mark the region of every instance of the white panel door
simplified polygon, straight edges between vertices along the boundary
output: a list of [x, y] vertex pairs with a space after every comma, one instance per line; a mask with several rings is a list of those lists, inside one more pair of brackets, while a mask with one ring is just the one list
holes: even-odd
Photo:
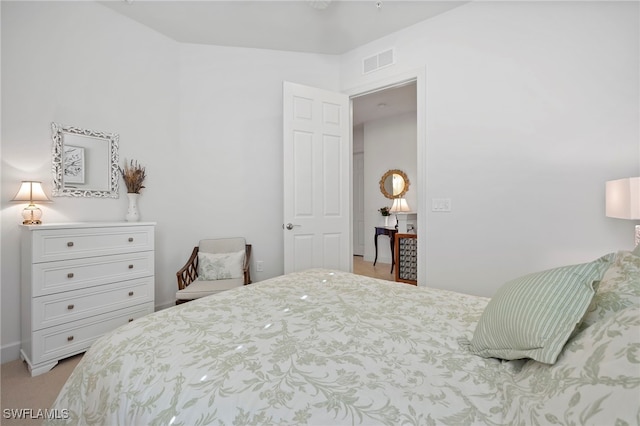
[[350, 166], [351, 160], [349, 130], [349, 101], [346, 95], [284, 81], [283, 92], [284, 193], [284, 273], [319, 267], [349, 271], [352, 267], [350, 225]]

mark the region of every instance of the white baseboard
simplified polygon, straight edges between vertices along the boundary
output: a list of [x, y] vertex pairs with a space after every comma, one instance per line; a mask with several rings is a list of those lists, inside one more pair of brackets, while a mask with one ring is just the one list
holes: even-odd
[[170, 307], [176, 306], [175, 304], [175, 300], [160, 305], [156, 305], [155, 308], [155, 312], [166, 309]]
[[14, 342], [7, 345], [2, 346], [0, 350], [0, 359], [1, 363], [4, 363], [16, 360], [20, 358], [20, 349], [21, 343], [20, 341]]

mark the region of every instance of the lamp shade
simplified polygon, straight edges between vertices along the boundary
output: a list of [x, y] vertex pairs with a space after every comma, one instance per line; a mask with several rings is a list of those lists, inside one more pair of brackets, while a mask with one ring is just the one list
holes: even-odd
[[407, 202], [405, 198], [399, 197], [401, 198], [395, 198], [392, 205], [390, 209], [390, 212], [396, 213], [401, 212], [410, 212], [410, 209]]
[[23, 181], [19, 190], [12, 200], [13, 201], [27, 201], [31, 203], [35, 201], [51, 201], [46, 195], [42, 187], [41, 182], [37, 181]]
[[633, 177], [616, 180], [606, 182], [606, 217], [636, 220], [640, 220], [640, 177]]

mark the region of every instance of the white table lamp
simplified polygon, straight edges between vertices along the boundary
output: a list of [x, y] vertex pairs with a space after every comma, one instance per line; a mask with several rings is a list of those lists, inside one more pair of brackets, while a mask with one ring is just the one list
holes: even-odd
[[[633, 177], [609, 181], [606, 182], [606, 216], [608, 217], [632, 220], [640, 220], [640, 177]], [[640, 242], [640, 225], [635, 225], [635, 241], [636, 247]]]
[[22, 224], [31, 225], [41, 224], [42, 211], [34, 204], [35, 201], [42, 202], [46, 202], [51, 201], [44, 192], [40, 181], [23, 181], [18, 192], [12, 200], [13, 201], [28, 201], [29, 205], [24, 209], [22, 215], [24, 220]]
[[394, 198], [393, 203], [390, 209], [391, 214], [392, 213], [396, 213], [396, 228], [398, 227], [397, 222], [398, 224], [398, 220], [397, 213], [406, 212], [410, 212], [410, 209], [407, 202], [405, 198], [399, 197], [398, 198]]

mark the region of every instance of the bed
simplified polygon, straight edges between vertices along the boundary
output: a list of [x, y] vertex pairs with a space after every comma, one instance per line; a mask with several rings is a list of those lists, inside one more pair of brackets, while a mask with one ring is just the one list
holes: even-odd
[[[492, 299], [390, 282], [342, 272], [317, 269], [282, 276], [163, 310], [125, 325], [95, 342], [66, 382], [52, 408], [67, 417], [49, 420], [44, 424], [135, 425], [258, 425], [415, 424], [419, 425], [504, 424], [636, 424], [640, 423], [640, 255], [621, 250], [585, 264], [534, 274], [507, 284]], [[544, 308], [558, 302], [563, 310], [575, 310], [569, 329], [554, 332], [567, 335], [554, 359], [539, 360], [539, 343], [527, 348], [498, 346], [492, 355], [479, 335], [483, 324], [492, 334], [501, 327], [493, 323], [488, 311], [497, 310], [507, 323], [529, 330], [537, 328], [530, 321], [538, 304]], [[553, 296], [525, 294], [523, 307], [513, 297], [523, 287], [535, 291], [553, 281]], [[557, 276], [580, 281], [581, 289], [561, 296]], [[550, 339], [547, 328], [565, 320], [555, 317], [542, 325], [544, 346]], [[567, 308], [576, 299], [584, 299], [578, 309]], [[500, 302], [516, 308], [506, 313]]]

